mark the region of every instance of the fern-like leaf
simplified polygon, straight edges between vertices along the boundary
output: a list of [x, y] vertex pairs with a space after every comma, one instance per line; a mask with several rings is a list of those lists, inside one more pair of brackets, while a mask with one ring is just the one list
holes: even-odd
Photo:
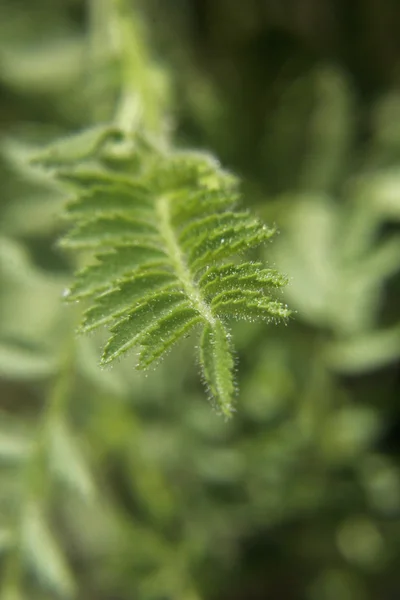
[[135, 346], [138, 350], [138, 368], [146, 368], [165, 354], [172, 345], [197, 326], [202, 330], [199, 348], [201, 368], [206, 385], [218, 409], [228, 417], [231, 413], [235, 386], [233, 374], [234, 362], [228, 324], [229, 318], [279, 320], [290, 316], [287, 307], [272, 297], [274, 289], [284, 286], [287, 280], [274, 270], [264, 268], [261, 263], [231, 261], [234, 257], [270, 239], [275, 232], [249, 213], [235, 208], [238, 200], [236, 179], [220, 169], [217, 163], [206, 155], [192, 153], [165, 155], [155, 152], [140, 172], [133, 175], [79, 165], [73, 169], [60, 169], [59, 176], [73, 188], [73, 198], [67, 205], [67, 217], [75, 223], [62, 241], [63, 246], [93, 252], [96, 261], [78, 272], [69, 294], [71, 300], [86, 298], [91, 302], [84, 315], [81, 331], [89, 331], [104, 324], [110, 326], [111, 336], [103, 352], [102, 362], [107, 364]]

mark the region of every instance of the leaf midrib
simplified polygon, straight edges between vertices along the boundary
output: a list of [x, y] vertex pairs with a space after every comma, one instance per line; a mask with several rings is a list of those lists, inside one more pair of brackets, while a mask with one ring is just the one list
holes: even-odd
[[215, 325], [216, 321], [209, 307], [203, 298], [200, 290], [193, 280], [192, 275], [186, 261], [184, 254], [181, 249], [174, 229], [171, 221], [170, 200], [167, 196], [161, 196], [156, 201], [156, 212], [159, 223], [159, 230], [172, 264], [179, 280], [193, 306], [198, 310], [201, 315], [211, 326]]

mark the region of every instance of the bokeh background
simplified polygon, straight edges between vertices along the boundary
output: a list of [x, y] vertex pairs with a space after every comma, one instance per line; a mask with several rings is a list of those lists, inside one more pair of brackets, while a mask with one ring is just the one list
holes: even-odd
[[[0, 600], [397, 600], [400, 596], [400, 6], [397, 0], [124, 0], [130, 11], [125, 39], [137, 61], [128, 62], [116, 13], [118, 0], [0, 0]], [[195, 340], [186, 340], [148, 377], [134, 371], [129, 356], [112, 369], [100, 370], [98, 363], [103, 334], [80, 337], [73, 334], [83, 306], [65, 305], [61, 300], [77, 261], [59, 249], [56, 243], [66, 226], [62, 218], [63, 192], [28, 162], [38, 147], [56, 138], [112, 119], [126, 68], [134, 69], [138, 94], [149, 128], [168, 136], [176, 147], [206, 149], [243, 179], [243, 202], [269, 223], [277, 223], [281, 234], [259, 256], [291, 278], [285, 296], [295, 314], [288, 326], [250, 325], [234, 327], [241, 390], [235, 417], [227, 423], [212, 411], [200, 386], [192, 350]]]

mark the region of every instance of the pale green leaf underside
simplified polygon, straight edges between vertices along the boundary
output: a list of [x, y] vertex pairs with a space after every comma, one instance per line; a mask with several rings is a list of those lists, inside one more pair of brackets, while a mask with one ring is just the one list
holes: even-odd
[[110, 327], [111, 336], [104, 350], [102, 362], [108, 363], [136, 347], [137, 367], [143, 369], [160, 359], [171, 347], [197, 326], [201, 328], [200, 363], [206, 385], [218, 409], [226, 415], [231, 413], [235, 386], [233, 376], [234, 361], [226, 321], [230, 318], [277, 320], [289, 317], [289, 310], [273, 296], [275, 290], [286, 285], [286, 279], [276, 271], [254, 262], [224, 262], [229, 258], [236, 256], [270, 239], [275, 230], [268, 228], [247, 212], [235, 210], [238, 198], [235, 179], [206, 155], [191, 153], [153, 156], [141, 174], [134, 177], [105, 170], [92, 170], [81, 167], [61, 172], [59, 176], [73, 188], [73, 196], [67, 205], [67, 216], [75, 224], [61, 241], [64, 247], [94, 252], [94, 261], [77, 274], [69, 294], [71, 300], [86, 298], [90, 301], [81, 326], [81, 331], [89, 331], [104, 324]]

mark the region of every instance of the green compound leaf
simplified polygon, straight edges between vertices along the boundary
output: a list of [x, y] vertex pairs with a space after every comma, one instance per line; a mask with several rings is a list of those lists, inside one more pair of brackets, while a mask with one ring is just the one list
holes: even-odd
[[117, 322], [117, 324], [111, 328], [113, 334], [106, 346], [102, 359], [103, 364], [110, 362], [114, 359], [133, 346], [140, 344], [144, 339], [149, 330], [153, 329], [161, 320], [167, 316], [179, 311], [183, 307], [189, 306], [182, 292], [161, 292], [151, 297], [148, 297], [125, 318]]
[[152, 236], [157, 236], [158, 232], [155, 226], [145, 221], [140, 221], [127, 216], [104, 217], [100, 217], [94, 220], [83, 223], [74, 229], [63, 239], [62, 244], [65, 247], [78, 248], [100, 247], [110, 246], [118, 244], [129, 244], [139, 239], [147, 240]]
[[276, 231], [268, 228], [257, 221], [253, 218], [251, 222], [246, 219], [234, 226], [220, 226], [209, 234], [202, 235], [202, 238], [191, 245], [188, 257], [188, 262], [192, 272], [196, 273], [205, 266], [222, 259], [230, 257], [235, 254], [239, 254], [268, 240]]
[[218, 410], [228, 417], [231, 413], [235, 389], [232, 347], [225, 323], [230, 319], [261, 319], [269, 321], [286, 320], [291, 312], [273, 295], [288, 282], [280, 273], [255, 262], [232, 262], [232, 258], [270, 239], [276, 230], [267, 227], [247, 211], [237, 210], [238, 194], [236, 178], [220, 168], [214, 159], [202, 153], [173, 153], [164, 155], [155, 150], [143, 162], [140, 172], [114, 172], [90, 161], [90, 166], [79, 160], [68, 169], [60, 156], [59, 178], [72, 189], [72, 199], [67, 203], [66, 214], [72, 227], [60, 243], [66, 248], [84, 250], [95, 260], [77, 273], [68, 295], [69, 300], [87, 299], [88, 305], [80, 330], [86, 332], [103, 325], [110, 327], [111, 336], [104, 349], [102, 363], [108, 363], [136, 347], [137, 368], [144, 369], [158, 361], [171, 347], [195, 328], [201, 328], [200, 363], [206, 385]]
[[184, 335], [198, 323], [202, 321], [201, 314], [191, 306], [183, 304], [158, 322], [150, 329], [142, 339], [141, 344], [143, 348], [140, 354], [139, 363], [139, 368], [145, 368], [158, 358]]
[[115, 250], [100, 254], [96, 256], [98, 262], [87, 267], [78, 272], [76, 276], [73, 284], [67, 295], [67, 299], [71, 300], [75, 300], [101, 292], [108, 288], [113, 288], [123, 277], [133, 273], [142, 266], [154, 266], [167, 264], [167, 257], [164, 252], [150, 245], [132, 244], [132, 246], [124, 247], [116, 247]]
[[235, 265], [231, 263], [218, 266], [212, 267], [206, 271], [199, 281], [199, 286], [204, 294], [208, 297], [227, 292], [237, 290], [237, 291], [246, 290], [260, 291], [266, 288], [277, 288], [284, 287], [287, 283], [287, 278], [283, 276], [275, 270], [269, 269], [264, 269], [262, 263], [251, 263], [247, 262], [240, 265]]
[[174, 287], [175, 283], [174, 275], [165, 271], [157, 270], [139, 271], [128, 279], [120, 283], [117, 288], [98, 297], [95, 305], [86, 311], [84, 321], [82, 327], [85, 331], [89, 331], [99, 326], [107, 323], [131, 309], [135, 302], [139, 300], [144, 296], [151, 294], [158, 290], [162, 292]]
[[[106, 188], [93, 190], [84, 195], [79, 196], [76, 200], [71, 201], [67, 206], [67, 215], [76, 219], [77, 215], [90, 218], [95, 214], [100, 214], [107, 216], [127, 213], [125, 214], [134, 216], [139, 215], [146, 216], [146, 210], [151, 210], [152, 207], [151, 200], [147, 191], [139, 186], [127, 186], [111, 185]], [[131, 201], [134, 197], [134, 203]]]

